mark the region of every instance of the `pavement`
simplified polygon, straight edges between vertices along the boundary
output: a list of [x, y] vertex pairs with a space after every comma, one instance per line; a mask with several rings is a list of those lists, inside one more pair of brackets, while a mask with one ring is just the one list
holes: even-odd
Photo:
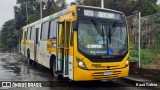
[[160, 90], [160, 82], [148, 79], [142, 76], [134, 75], [129, 75], [128, 77], [124, 77], [123, 79], [129, 82], [137, 83], [136, 84], [136, 86], [141, 87], [154, 87], [152, 88]]
[[148, 79], [141, 77], [143, 76], [130, 75], [124, 78], [125, 79], [130, 80], [136, 82], [150, 82], [153, 81]]

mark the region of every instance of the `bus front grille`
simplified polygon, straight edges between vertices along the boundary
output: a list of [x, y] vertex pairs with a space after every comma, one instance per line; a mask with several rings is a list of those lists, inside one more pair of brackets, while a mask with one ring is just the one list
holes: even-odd
[[[104, 72], [96, 72], [92, 73], [93, 80], [94, 79], [104, 79], [117, 78], [120, 73], [121, 75], [121, 71], [108, 71]], [[108, 73], [112, 73], [107, 75], [105, 73], [107, 72]]]

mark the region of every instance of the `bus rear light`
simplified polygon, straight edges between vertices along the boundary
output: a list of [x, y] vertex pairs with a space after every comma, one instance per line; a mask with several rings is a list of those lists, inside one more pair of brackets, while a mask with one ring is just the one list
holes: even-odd
[[84, 60], [82, 60], [77, 57], [76, 59], [78, 63], [78, 67], [82, 69], [87, 69], [87, 68], [84, 62], [82, 61]]

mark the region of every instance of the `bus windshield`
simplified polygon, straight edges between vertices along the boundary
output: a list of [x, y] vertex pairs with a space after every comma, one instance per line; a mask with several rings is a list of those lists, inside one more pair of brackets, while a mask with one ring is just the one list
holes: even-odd
[[98, 21], [94, 20], [90, 19], [92, 20], [79, 20], [78, 31], [78, 47], [80, 51], [88, 55], [120, 55], [124, 55], [127, 51], [128, 50], [127, 45], [127, 36], [125, 23], [118, 23], [118, 21], [108, 22]]

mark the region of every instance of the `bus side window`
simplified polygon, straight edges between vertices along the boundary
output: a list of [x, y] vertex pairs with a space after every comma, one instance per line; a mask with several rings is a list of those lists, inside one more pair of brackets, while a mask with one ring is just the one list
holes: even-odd
[[78, 21], [73, 21], [71, 25], [71, 32], [70, 41], [70, 45], [73, 46], [73, 40], [74, 36], [73, 38], [74, 34], [74, 31], [78, 29], [77, 22]]
[[39, 34], [39, 28], [36, 28], [36, 33], [35, 31], [36, 35], [36, 44], [38, 44], [38, 40]]
[[27, 33], [27, 40], [30, 40], [30, 35], [31, 37], [30, 33], [31, 35], [31, 28], [28, 28]]
[[42, 24], [41, 35], [41, 39], [42, 41], [46, 41], [48, 38], [49, 25], [49, 22], [46, 22]]
[[23, 33], [22, 40], [27, 39], [27, 31], [23, 31]]
[[25, 35], [24, 36], [25, 31], [23, 29], [23, 33], [22, 40], [24, 39]]
[[25, 35], [24, 39], [27, 39], [27, 35], [28, 31], [29, 30], [25, 31]]
[[34, 40], [35, 30], [35, 29], [34, 25], [31, 29], [31, 40]]
[[50, 22], [50, 26], [49, 39], [56, 39], [56, 33], [57, 25], [57, 21], [60, 19], [56, 19]]
[[71, 30], [70, 32], [71, 27], [71, 23], [70, 22], [66, 22], [66, 41], [65, 41], [67, 45], [68, 48], [69, 44], [68, 46], [69, 43], [70, 34]]

